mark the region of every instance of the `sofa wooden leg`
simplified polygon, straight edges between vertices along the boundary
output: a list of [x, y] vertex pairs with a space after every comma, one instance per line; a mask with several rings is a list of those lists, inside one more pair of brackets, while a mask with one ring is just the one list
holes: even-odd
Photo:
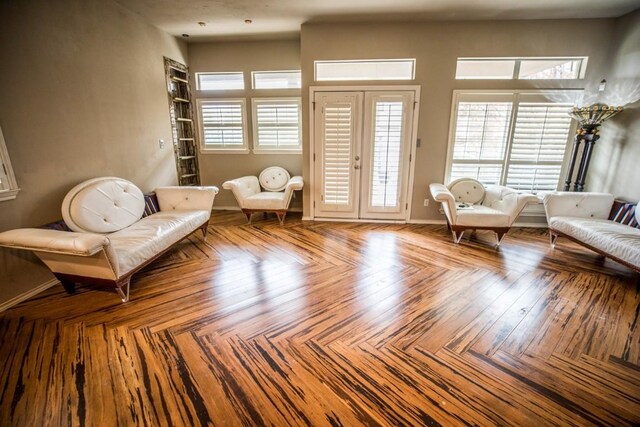
[[503, 239], [506, 234], [506, 232], [500, 231], [496, 231], [497, 243], [497, 245], [495, 246], [499, 247]]
[[276, 215], [279, 221], [280, 225], [283, 225], [284, 220], [286, 216], [286, 211], [276, 211]]
[[74, 282], [68, 280], [62, 276], [57, 274], [53, 274], [61, 283], [63, 287], [68, 294], [74, 294], [76, 289], [76, 286]]
[[124, 302], [128, 302], [129, 300], [129, 296], [130, 284], [131, 276], [130, 276], [125, 279], [119, 280], [121, 281], [116, 282], [116, 291], [121, 298], [123, 303]]
[[251, 224], [252, 217], [252, 213], [254, 212], [248, 211], [244, 211], [243, 209], [243, 212], [245, 215], [247, 219], [248, 224]]
[[203, 239], [206, 239], [208, 231], [208, 221], [200, 227], [201, 230], [203, 235]]
[[551, 231], [549, 231], [549, 235], [550, 243], [551, 248], [554, 249], [559, 235]]

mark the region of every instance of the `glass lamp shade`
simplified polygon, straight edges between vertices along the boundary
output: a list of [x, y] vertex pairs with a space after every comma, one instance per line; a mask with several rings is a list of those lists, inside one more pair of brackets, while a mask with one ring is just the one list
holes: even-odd
[[623, 107], [619, 107], [609, 106], [605, 104], [598, 103], [585, 107], [574, 107], [568, 114], [579, 122], [580, 127], [592, 127], [601, 125], [602, 123], [623, 110]]

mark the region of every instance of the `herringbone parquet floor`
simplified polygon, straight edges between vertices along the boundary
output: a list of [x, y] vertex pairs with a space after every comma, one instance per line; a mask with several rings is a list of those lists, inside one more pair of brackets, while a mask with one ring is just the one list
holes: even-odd
[[636, 274], [564, 239], [551, 251], [544, 230], [512, 229], [499, 250], [493, 249], [494, 235], [479, 231], [456, 246], [443, 226], [328, 223], [304, 223], [293, 215], [281, 228], [274, 219], [256, 221], [249, 227], [239, 212], [216, 212], [205, 243], [197, 233], [132, 279], [131, 302], [122, 305], [115, 293], [80, 288], [72, 297], [58, 286], [0, 315], [0, 424], [17, 426], [202, 425], [236, 426], [483, 425], [629, 425], [640, 422], [640, 292]]

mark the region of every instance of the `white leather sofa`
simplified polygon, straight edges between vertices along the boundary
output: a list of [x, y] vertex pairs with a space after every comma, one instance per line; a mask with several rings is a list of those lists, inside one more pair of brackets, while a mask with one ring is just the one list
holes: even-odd
[[[294, 190], [302, 190], [304, 183], [302, 177], [298, 176], [291, 177], [287, 171], [279, 167], [269, 167], [262, 171], [259, 177], [251, 176], [246, 176], [228, 181], [223, 183], [223, 188], [232, 191], [242, 211], [246, 216], [249, 224], [251, 221], [252, 214], [256, 212], [275, 212], [281, 225], [284, 220], [293, 195]], [[266, 190], [262, 192], [262, 187]]]
[[[608, 219], [610, 215], [614, 201], [613, 195], [607, 193], [581, 192], [558, 192], [545, 195], [544, 203], [550, 235], [550, 244], [554, 248], [559, 236], [565, 237], [633, 269], [640, 272], [640, 230]], [[640, 221], [640, 215], [636, 209], [635, 213], [636, 219]]]
[[146, 204], [142, 192], [131, 182], [116, 177], [102, 177], [86, 181], [73, 188], [65, 197], [62, 206], [62, 215], [67, 225], [73, 232], [32, 228], [12, 230], [0, 233], [0, 246], [31, 250], [47, 265], [69, 293], [74, 293], [76, 283], [84, 283], [115, 288], [124, 302], [128, 301], [131, 276], [164, 253], [173, 245], [200, 228], [205, 238], [214, 198], [218, 191], [217, 187], [163, 187], [155, 189], [160, 211], [141, 219]]
[[455, 243], [459, 243], [465, 231], [470, 229], [491, 230], [497, 234], [497, 245], [499, 246], [503, 238], [527, 204], [532, 203], [538, 203], [538, 198], [531, 194], [517, 192], [513, 189], [504, 186], [494, 185], [485, 186], [477, 180], [469, 178], [462, 178], [452, 182], [447, 186], [442, 184], [434, 183], [429, 186], [432, 197], [438, 202], [442, 203], [442, 207], [444, 212]]

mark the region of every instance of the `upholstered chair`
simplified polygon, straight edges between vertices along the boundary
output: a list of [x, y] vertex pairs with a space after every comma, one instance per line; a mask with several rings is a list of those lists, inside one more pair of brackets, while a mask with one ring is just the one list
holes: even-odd
[[274, 212], [282, 226], [284, 220], [292, 198], [294, 190], [301, 190], [304, 184], [302, 177], [298, 176], [290, 177], [289, 173], [284, 169], [279, 167], [269, 167], [261, 172], [259, 177], [251, 176], [247, 176], [227, 181], [223, 183], [223, 188], [232, 191], [243, 213], [246, 215], [248, 223], [251, 223], [252, 214], [256, 212]]
[[485, 186], [477, 180], [469, 178], [462, 178], [452, 182], [447, 186], [437, 183], [430, 184], [430, 191], [432, 196], [436, 201], [441, 203], [444, 212], [455, 243], [459, 243], [466, 230], [491, 230], [496, 233], [498, 246], [510, 228], [527, 204], [540, 202], [536, 196], [526, 193], [519, 193], [513, 189], [507, 187], [496, 185]]

